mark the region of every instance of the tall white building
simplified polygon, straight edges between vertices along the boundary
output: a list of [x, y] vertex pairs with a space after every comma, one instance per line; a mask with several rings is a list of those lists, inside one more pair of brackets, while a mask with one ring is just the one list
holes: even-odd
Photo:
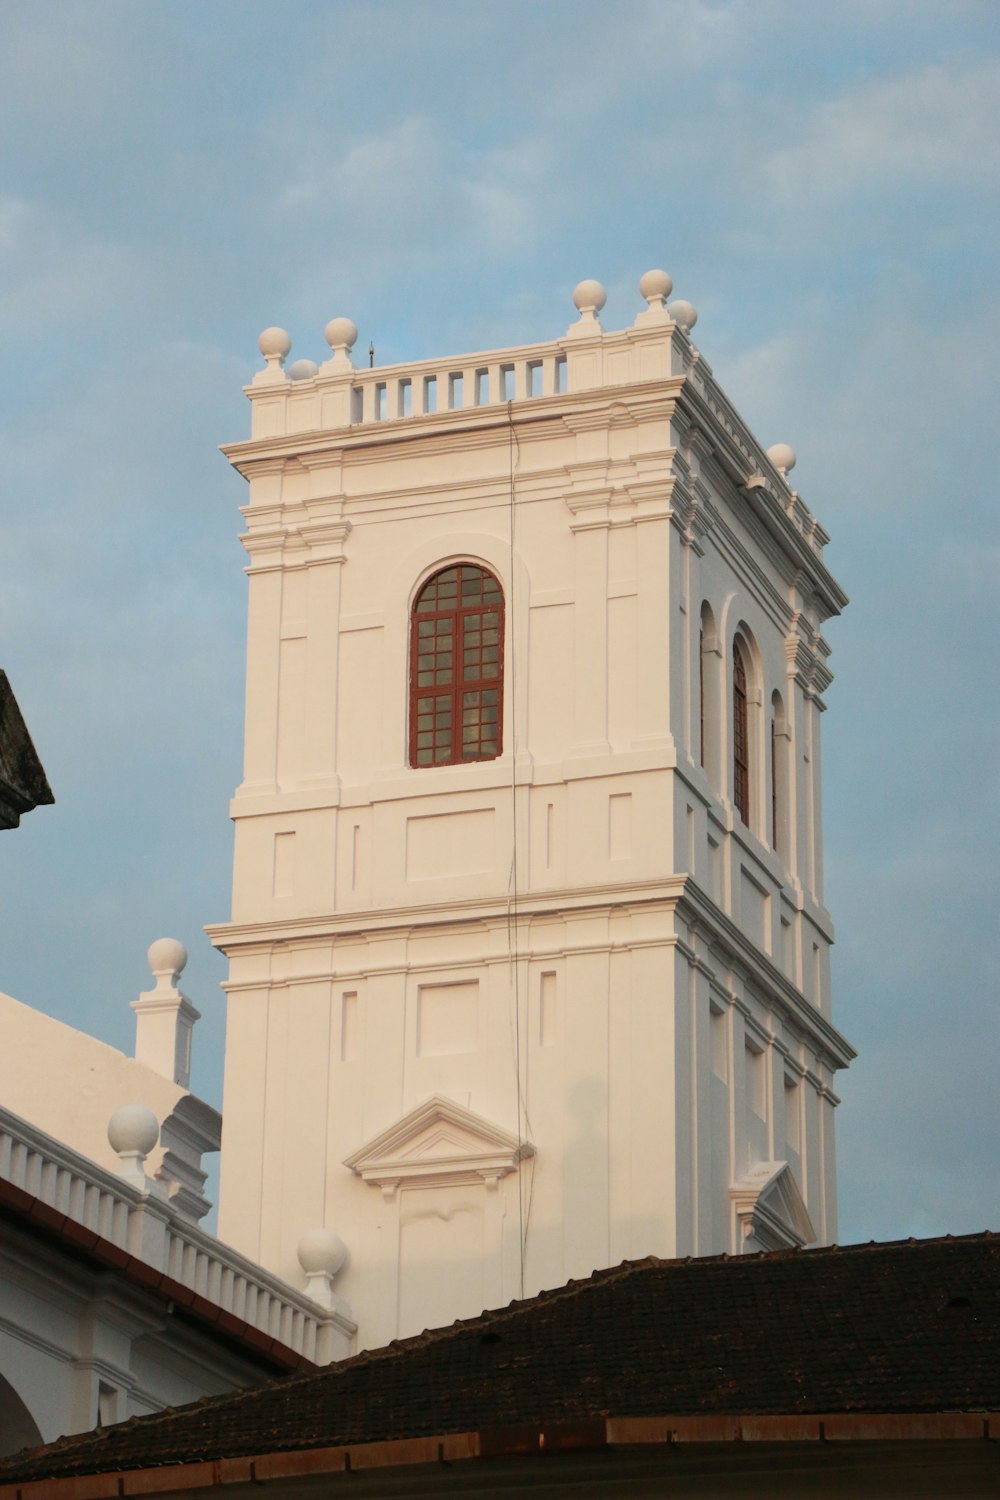
[[251, 384], [252, 438], [225, 451], [249, 483], [245, 543], [250, 562], [245, 773], [233, 804], [236, 832], [232, 921], [210, 930], [230, 962], [219, 1236], [290, 1282], [300, 1280], [299, 1251], [315, 1292], [358, 1322], [358, 1347], [373, 1346], [632, 1257], [700, 1255], [831, 1240], [835, 1233], [834, 1075], [854, 1054], [830, 1021], [830, 920], [823, 903], [820, 722], [830, 675], [822, 626], [846, 601], [822, 560], [826, 534], [789, 484], [790, 448], [760, 448], [689, 337], [696, 314], [658, 270], [639, 283], [646, 305], [628, 329], [604, 332], [600, 283], [575, 288], [579, 320], [554, 341], [391, 367], [354, 368], [350, 319], [328, 324], [329, 360], [284, 365], [291, 341], [279, 328], [260, 336], [266, 366]]

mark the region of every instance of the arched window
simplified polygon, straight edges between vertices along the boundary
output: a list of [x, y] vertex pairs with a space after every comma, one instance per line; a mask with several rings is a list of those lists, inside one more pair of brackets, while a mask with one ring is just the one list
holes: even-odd
[[771, 846], [785, 855], [787, 864], [789, 833], [788, 824], [789, 810], [788, 763], [788, 727], [781, 695], [776, 689], [772, 694], [771, 707]]
[[719, 760], [720, 686], [720, 661], [717, 629], [714, 615], [707, 601], [702, 602], [700, 617], [698, 674], [699, 706], [698, 745], [700, 762], [713, 786], [717, 787], [721, 777]]
[[777, 782], [777, 750], [776, 727], [775, 719], [772, 712], [770, 731], [771, 781], [771, 841], [773, 849], [778, 850], [778, 805]]
[[749, 826], [750, 811], [749, 743], [747, 699], [747, 670], [742, 647], [738, 640], [734, 640], [733, 649], [733, 768], [734, 804], [744, 824]]
[[699, 629], [699, 647], [698, 654], [699, 676], [699, 714], [700, 718], [699, 735], [699, 743], [700, 747], [699, 762], [703, 768], [705, 764], [705, 694], [704, 671], [704, 627]]
[[414, 768], [495, 759], [502, 750], [503, 630], [504, 601], [500, 584], [491, 573], [474, 564], [456, 564], [443, 569], [428, 579], [414, 602], [411, 619], [409, 759]]

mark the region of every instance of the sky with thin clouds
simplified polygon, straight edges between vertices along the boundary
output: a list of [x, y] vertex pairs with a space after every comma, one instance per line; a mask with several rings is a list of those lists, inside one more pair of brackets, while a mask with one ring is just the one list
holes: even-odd
[[823, 724], [828, 897], [836, 925], [834, 1018], [861, 1055], [839, 1082], [841, 1241], [1000, 1228], [997, 948], [997, 660], [1000, 539], [995, 471], [1000, 145], [1000, 6], [990, 0], [843, 0], [832, 8], [786, 0], [528, 0], [274, 4], [272, 0], [0, 0], [0, 404], [4, 545], [0, 554], [1, 654], [58, 800], [2, 839], [2, 989], [129, 1051], [148, 942], [170, 933], [191, 949], [185, 986], [205, 1016], [196, 1033], [195, 1087], [220, 1100], [224, 964], [200, 929], [227, 916], [232, 842], [227, 802], [240, 776], [245, 586], [237, 509], [245, 488], [216, 449], [249, 433], [242, 385], [260, 364], [255, 337], [269, 323], [291, 330], [295, 357], [324, 358], [323, 326], [335, 313], [352, 316], [382, 362], [553, 338], [571, 322], [573, 284], [592, 275], [608, 286], [605, 328], [632, 322], [641, 272], [663, 265], [700, 314], [694, 340], [763, 443], [791, 441], [800, 458], [793, 481], [833, 537], [826, 557], [853, 602], [826, 630], [836, 674]]

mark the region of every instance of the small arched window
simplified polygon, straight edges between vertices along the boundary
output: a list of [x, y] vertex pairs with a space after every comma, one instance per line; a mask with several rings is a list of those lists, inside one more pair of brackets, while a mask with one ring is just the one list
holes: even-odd
[[500, 584], [490, 572], [474, 564], [457, 564], [442, 569], [428, 580], [416, 597], [411, 615], [409, 760], [414, 768], [495, 759], [502, 750], [503, 632], [504, 599]]
[[717, 630], [714, 615], [708, 601], [703, 601], [700, 614], [698, 676], [699, 709], [698, 742], [700, 762], [713, 786], [717, 786], [721, 778], [719, 737], [720, 665]]
[[779, 813], [778, 798], [777, 739], [777, 728], [773, 709], [770, 727], [771, 796], [771, 845], [777, 852], [779, 845], [778, 818]]
[[704, 627], [699, 630], [698, 664], [699, 668], [699, 763], [703, 768], [705, 764], [705, 693], [704, 670], [704, 652], [705, 648], [704, 635]]
[[733, 649], [733, 768], [734, 804], [744, 824], [749, 826], [750, 808], [749, 744], [747, 697], [747, 671], [742, 648], [739, 640], [734, 640]]
[[771, 708], [771, 835], [772, 848], [786, 855], [787, 863], [789, 832], [788, 739], [788, 726], [781, 694], [776, 690], [772, 693]]

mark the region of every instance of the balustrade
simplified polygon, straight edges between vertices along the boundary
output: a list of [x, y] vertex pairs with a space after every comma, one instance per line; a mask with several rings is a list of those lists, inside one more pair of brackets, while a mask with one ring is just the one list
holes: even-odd
[[355, 1328], [342, 1314], [322, 1310], [309, 1299], [179, 1214], [154, 1183], [147, 1194], [48, 1136], [10, 1112], [0, 1108], [0, 1177], [53, 1209], [80, 1224], [116, 1248], [136, 1254], [168, 1277], [306, 1358], [321, 1363], [348, 1353]]

